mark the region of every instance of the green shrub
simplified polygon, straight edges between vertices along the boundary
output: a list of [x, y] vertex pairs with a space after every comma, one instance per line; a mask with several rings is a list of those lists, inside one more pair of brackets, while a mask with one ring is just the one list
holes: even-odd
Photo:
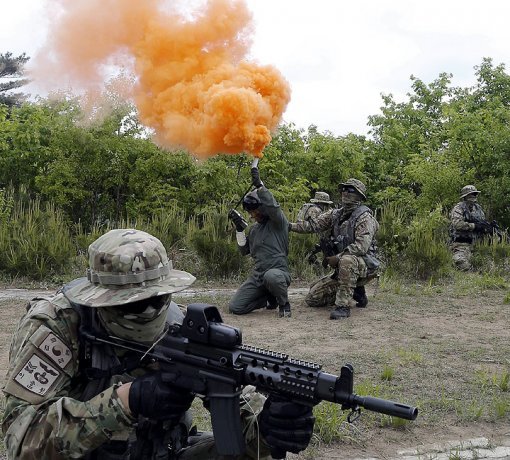
[[504, 234], [501, 239], [496, 238], [492, 239], [487, 238], [477, 242], [474, 247], [473, 250], [472, 264], [475, 270], [484, 273], [489, 273], [496, 275], [504, 276], [508, 273], [510, 266], [510, 243], [506, 234]]
[[381, 209], [379, 219], [380, 227], [377, 238], [383, 260], [391, 272], [410, 275], [423, 279], [440, 277], [448, 273], [451, 267], [451, 256], [447, 243], [448, 220], [443, 214], [441, 206], [429, 213], [419, 214], [411, 218], [406, 212], [404, 208], [394, 203], [386, 203]]
[[192, 217], [188, 223], [187, 239], [189, 242], [189, 246], [195, 250], [200, 260], [200, 266], [193, 271], [194, 275], [209, 279], [216, 277], [224, 279], [235, 277], [240, 275], [243, 270], [245, 259], [240, 253], [235, 238], [235, 232], [227, 217], [228, 211], [226, 205], [220, 205], [217, 210], [206, 210], [200, 216]]
[[75, 255], [75, 249], [73, 245], [69, 228], [62, 212], [51, 203], [42, 204], [39, 198], [25, 202], [12, 195], [12, 209], [8, 216], [4, 214], [0, 220], [0, 250], [3, 255], [0, 261], [0, 269], [12, 276], [25, 276], [38, 280], [61, 274], [69, 267]]
[[408, 237], [407, 228], [408, 224], [405, 209], [394, 202], [386, 202], [380, 210], [377, 216], [380, 226], [379, 230], [376, 236], [380, 251], [379, 257], [384, 261], [387, 266], [399, 265], [401, 256], [407, 244]]

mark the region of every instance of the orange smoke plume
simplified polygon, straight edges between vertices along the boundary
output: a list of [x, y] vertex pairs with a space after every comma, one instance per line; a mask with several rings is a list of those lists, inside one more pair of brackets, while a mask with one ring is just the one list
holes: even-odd
[[290, 99], [290, 86], [276, 68], [269, 66], [261, 66], [247, 60], [252, 29], [251, 16], [243, 0], [207, 0], [202, 9], [187, 17], [180, 11], [164, 9], [164, 0], [59, 0], [60, 9], [50, 40], [35, 59], [36, 78], [63, 83], [81, 89], [96, 90], [105, 86], [112, 65], [119, 66], [134, 73], [136, 83], [131, 86], [129, 95], [137, 105], [141, 122], [154, 129], [156, 142], [167, 148], [184, 148], [195, 156], [206, 157], [221, 153], [234, 154], [244, 152], [259, 156], [271, 139], [271, 132], [275, 130]]

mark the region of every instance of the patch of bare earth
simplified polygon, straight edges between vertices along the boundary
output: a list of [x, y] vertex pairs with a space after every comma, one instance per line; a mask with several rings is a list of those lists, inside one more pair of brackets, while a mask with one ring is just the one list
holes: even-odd
[[[343, 364], [350, 362], [355, 368], [355, 391], [404, 403], [419, 407], [418, 419], [396, 427], [390, 419], [363, 411], [361, 418], [352, 425], [340, 422], [333, 443], [326, 446], [318, 435], [310, 448], [298, 457], [320, 459], [392, 458], [401, 450], [456, 440], [485, 437], [496, 445], [510, 437], [510, 393], [504, 385], [504, 375], [510, 373], [510, 306], [504, 303], [505, 292], [500, 290], [460, 292], [453, 285], [431, 288], [416, 286], [404, 289], [380, 288], [374, 296], [375, 286], [368, 285], [369, 305], [364, 309], [354, 309], [349, 320], [329, 321], [329, 309], [309, 309], [304, 302], [307, 287], [291, 288], [292, 318], [278, 319], [274, 311], [258, 310], [244, 317], [228, 314], [226, 305], [233, 291], [228, 289], [206, 290], [195, 289], [193, 293], [179, 293], [173, 297], [178, 303], [207, 302], [218, 305], [225, 322], [242, 329], [244, 343], [286, 353], [293, 357], [321, 363], [326, 372], [337, 374]], [[2, 381], [7, 367], [8, 343], [17, 320], [23, 312], [26, 300], [0, 300], [0, 361]]]

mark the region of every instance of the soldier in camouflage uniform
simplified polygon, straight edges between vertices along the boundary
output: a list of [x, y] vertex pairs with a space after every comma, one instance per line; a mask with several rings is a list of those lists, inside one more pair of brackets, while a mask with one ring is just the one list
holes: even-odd
[[336, 247], [338, 253], [327, 257], [325, 262], [335, 270], [333, 274], [325, 276], [312, 285], [305, 299], [306, 303], [312, 307], [332, 306], [330, 318], [334, 320], [349, 317], [352, 306], [365, 307], [368, 302], [364, 285], [371, 279], [377, 276], [379, 262], [375, 256], [375, 235], [378, 230], [379, 226], [370, 209], [361, 203], [366, 199], [366, 186], [360, 181], [352, 178], [339, 186], [341, 193], [341, 208], [333, 209], [318, 216], [313, 226], [308, 222], [290, 224], [291, 231], [302, 233], [320, 232], [329, 231], [331, 243]]
[[[324, 212], [330, 210], [333, 204], [328, 193], [319, 191], [315, 193], [314, 198], [310, 199], [310, 203], [305, 203], [300, 209], [296, 218], [296, 223], [309, 222], [313, 226], [317, 217]], [[316, 244], [315, 247], [306, 254], [308, 263], [317, 267], [315, 268], [320, 268], [320, 264], [317, 260], [316, 254], [321, 251], [320, 244]], [[328, 232], [319, 234], [320, 239], [328, 238]]]
[[[212, 433], [190, 432], [192, 419], [189, 409], [195, 396], [186, 389], [164, 382], [154, 363], [142, 365], [139, 355], [111, 345], [88, 339], [88, 337], [116, 337], [149, 345], [157, 343], [167, 331], [167, 322], [182, 322], [183, 315], [180, 309], [171, 299], [172, 294], [190, 286], [196, 279], [188, 273], [172, 269], [165, 249], [159, 240], [144, 232], [131, 229], [121, 229], [108, 232], [89, 246], [89, 276], [74, 281], [52, 296], [37, 298], [31, 301], [15, 332], [11, 343], [9, 368], [4, 389], [6, 400], [2, 423], [8, 459], [62, 459], [79, 458], [109, 460], [165, 458], [194, 459], [217, 459]], [[287, 409], [254, 391], [254, 387], [246, 387], [241, 398], [240, 412], [247, 446], [246, 458], [268, 458], [270, 447], [288, 447], [289, 440], [295, 437], [295, 430], [274, 434], [273, 416], [289, 424], [296, 414], [288, 415]], [[306, 437], [293, 446], [296, 451], [303, 450], [311, 439]], [[309, 433], [311, 438], [314, 421], [308, 421]]]
[[310, 202], [303, 205], [298, 213], [296, 220], [297, 223], [308, 221], [313, 221], [322, 213], [330, 209], [333, 204], [328, 193], [320, 191], [315, 193], [314, 198], [310, 199]]
[[472, 247], [475, 241], [483, 237], [487, 230], [482, 223], [485, 219], [485, 214], [477, 200], [479, 192], [474, 185], [468, 185], [462, 188], [460, 195], [461, 200], [452, 210], [450, 216], [451, 249], [453, 254], [453, 260], [456, 267], [461, 270], [466, 271], [471, 270]]

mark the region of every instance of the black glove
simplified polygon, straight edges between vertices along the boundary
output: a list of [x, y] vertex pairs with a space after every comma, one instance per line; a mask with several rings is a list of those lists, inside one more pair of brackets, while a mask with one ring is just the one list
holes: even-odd
[[162, 374], [159, 372], [147, 374], [134, 380], [132, 383], [129, 394], [129, 405], [132, 415], [137, 418], [140, 415], [153, 420], [171, 420], [177, 423], [184, 413], [189, 409], [195, 396], [188, 390], [183, 389], [170, 384], [163, 381]]
[[260, 432], [264, 439], [271, 449], [272, 457], [279, 458], [285, 458], [285, 452], [298, 453], [307, 448], [312, 436], [315, 420], [311, 407], [295, 403], [270, 395], [266, 401], [258, 419]]
[[233, 209], [231, 209], [228, 214], [229, 221], [230, 220], [231, 220], [235, 227], [236, 231], [241, 232], [245, 229], [248, 225], [246, 221], [239, 212]]
[[261, 187], [263, 184], [260, 178], [259, 169], [256, 167], [251, 168], [252, 185], [257, 188]]

